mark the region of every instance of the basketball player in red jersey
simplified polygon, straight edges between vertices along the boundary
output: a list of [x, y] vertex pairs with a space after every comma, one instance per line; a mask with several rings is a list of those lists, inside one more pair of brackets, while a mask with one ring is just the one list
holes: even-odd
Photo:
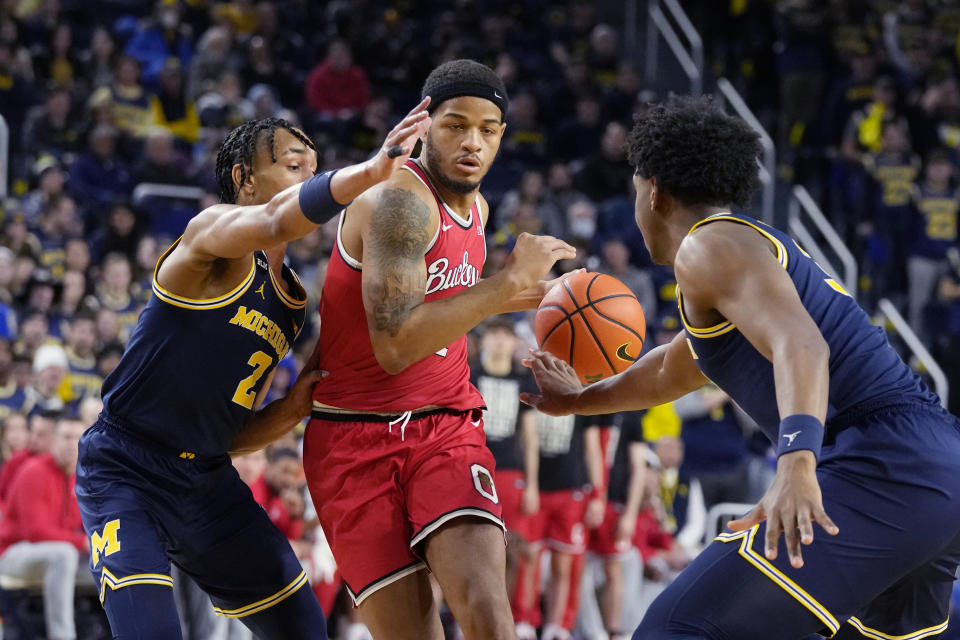
[[426, 80], [422, 95], [429, 95], [432, 121], [419, 159], [410, 161], [380, 188], [358, 197], [341, 215], [336, 247], [330, 260], [320, 306], [319, 366], [331, 375], [314, 390], [314, 411], [305, 438], [305, 470], [321, 523], [361, 617], [377, 640], [442, 640], [443, 632], [426, 569], [432, 570], [467, 640], [496, 640], [516, 638], [504, 582], [505, 546], [499, 499], [493, 479], [494, 459], [484, 443], [481, 396], [469, 380], [465, 334], [489, 315], [536, 307], [550, 283], [541, 281], [557, 260], [573, 258], [576, 250], [556, 238], [521, 234], [504, 269], [488, 279], [479, 279], [485, 256], [484, 226], [489, 210], [478, 186], [495, 158], [505, 127], [507, 96], [503, 83], [489, 68], [470, 60], [454, 60], [435, 69]]

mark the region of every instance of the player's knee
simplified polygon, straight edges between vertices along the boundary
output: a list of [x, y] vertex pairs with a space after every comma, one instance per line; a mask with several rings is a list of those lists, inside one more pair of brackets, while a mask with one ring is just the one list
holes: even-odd
[[714, 640], [711, 636], [696, 630], [679, 630], [676, 625], [671, 623], [670, 617], [663, 615], [662, 608], [659, 612], [656, 607], [651, 607], [645, 615], [641, 623], [632, 636], [632, 640]]

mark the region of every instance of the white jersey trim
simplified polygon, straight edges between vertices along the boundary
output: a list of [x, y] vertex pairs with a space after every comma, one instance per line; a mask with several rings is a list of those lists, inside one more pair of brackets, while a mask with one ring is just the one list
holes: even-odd
[[[336, 243], [339, 252], [341, 256], [348, 265], [357, 270], [362, 270], [362, 262], [349, 255], [344, 246], [342, 240], [342, 228], [346, 210], [341, 212], [338, 223]], [[425, 256], [434, 247], [439, 237], [440, 223], [438, 224], [433, 237], [425, 250]]]
[[[404, 165], [403, 168], [411, 172], [420, 182], [426, 186], [441, 204], [449, 215], [464, 228], [472, 228], [473, 224], [473, 210], [471, 206], [470, 217], [465, 219], [457, 213], [445, 202], [440, 197], [436, 192], [434, 187], [423, 179], [417, 172]], [[422, 164], [416, 159], [412, 159], [419, 167], [423, 170]], [[476, 202], [479, 212], [479, 195], [478, 193]]]
[[354, 602], [355, 606], [359, 606], [364, 600], [377, 591], [395, 582], [421, 570], [427, 568], [426, 562], [419, 562], [393, 574], [388, 576], [366, 587], [358, 594], [354, 594], [348, 585], [347, 590]]
[[410, 547], [413, 548], [442, 525], [451, 520], [459, 517], [468, 516], [477, 516], [489, 520], [497, 525], [506, 533], [506, 528], [502, 520], [494, 515], [482, 509], [468, 508], [462, 508], [448, 513], [438, 519], [427, 526], [414, 536], [410, 543]]

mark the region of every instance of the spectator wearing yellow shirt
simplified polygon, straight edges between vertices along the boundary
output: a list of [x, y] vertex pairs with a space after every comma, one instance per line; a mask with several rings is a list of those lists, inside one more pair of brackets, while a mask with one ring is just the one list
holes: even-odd
[[169, 58], [160, 75], [160, 82], [157, 94], [150, 98], [151, 119], [154, 125], [167, 129], [179, 140], [192, 145], [199, 138], [200, 122], [195, 104], [186, 94], [183, 68], [177, 58]]

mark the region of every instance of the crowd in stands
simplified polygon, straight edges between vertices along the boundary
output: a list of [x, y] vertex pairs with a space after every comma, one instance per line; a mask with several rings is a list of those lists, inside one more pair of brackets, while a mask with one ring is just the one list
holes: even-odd
[[[73, 513], [50, 501], [43, 516], [16, 478], [30, 471], [53, 489], [74, 474], [61, 442], [96, 419], [101, 381], [114, 369], [150, 291], [154, 264], [194, 213], [217, 201], [214, 167], [217, 150], [228, 130], [249, 118], [283, 117], [303, 128], [317, 144], [323, 169], [364, 159], [378, 147], [398, 117], [418, 101], [421, 82], [440, 61], [467, 56], [492, 66], [503, 79], [512, 99], [501, 151], [482, 188], [491, 209], [486, 272], [501, 268], [518, 234], [525, 231], [564, 237], [578, 248], [578, 257], [559, 269], [583, 267], [613, 274], [635, 291], [647, 314], [649, 349], [680, 330], [672, 272], [650, 262], [634, 220], [632, 183], [624, 149], [633, 114], [656, 96], [642, 84], [639, 60], [624, 48], [618, 19], [603, 22], [593, 0], [458, 0], [454, 2], [187, 0], [0, 0], [0, 112], [10, 128], [9, 191], [0, 219], [0, 590], [9, 576], [42, 591], [49, 637], [85, 637], [72, 626], [71, 594], [48, 588], [42, 574], [18, 575], [18, 561], [38, 543], [53, 543], [45, 567], [85, 567], [89, 546]], [[957, 150], [960, 143], [959, 8], [951, 1], [691, 0], [685, 2], [707, 42], [712, 71], [731, 77], [777, 139], [783, 176], [808, 184], [863, 266], [860, 296], [870, 305], [885, 295], [901, 305], [960, 387], [960, 258], [957, 253]], [[771, 476], [770, 448], [720, 390], [708, 388], [646, 413], [563, 420], [534, 415], [509, 394], [531, 383], [516, 359], [534, 341], [530, 314], [492, 321], [471, 335], [473, 378], [487, 399], [487, 439], [502, 443], [497, 486], [517, 488], [516, 523], [510, 521], [510, 590], [521, 634], [541, 628], [543, 638], [617, 638], [635, 628], [646, 605], [707, 540], [711, 505], [756, 501]], [[341, 638], [364, 638], [304, 492], [297, 432], [265, 452], [236, 459], [238, 471], [309, 568], [315, 590]], [[301, 276], [316, 309], [336, 222], [288, 246], [288, 260]], [[209, 616], [209, 601], [184, 578], [176, 589], [186, 638], [244, 637], [242, 626]], [[285, 392], [317, 335], [313, 325], [278, 370], [268, 400]], [[56, 512], [57, 525], [37, 528], [33, 524]]]

